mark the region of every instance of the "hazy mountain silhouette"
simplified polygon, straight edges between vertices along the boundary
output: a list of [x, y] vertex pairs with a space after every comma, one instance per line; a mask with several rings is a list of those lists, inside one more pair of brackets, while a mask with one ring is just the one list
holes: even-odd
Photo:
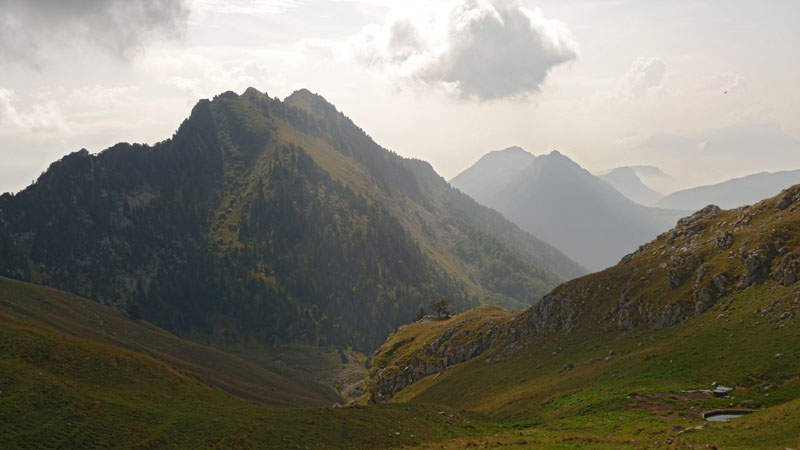
[[647, 206], [652, 205], [664, 196], [645, 185], [639, 177], [633, 167], [620, 167], [603, 174], [598, 175], [598, 177], [610, 184], [621, 193], [635, 202]]
[[775, 195], [784, 189], [800, 182], [800, 170], [770, 173], [764, 172], [729, 180], [718, 184], [696, 187], [676, 192], [664, 197], [655, 204], [659, 207], [666, 208], [695, 210], [709, 204], [714, 204], [727, 209], [751, 204], [761, 199]]
[[[588, 172], [570, 159], [557, 151], [539, 156], [515, 176], [506, 178], [492, 178], [484, 175], [484, 165], [490, 170], [503, 165], [495, 159], [503, 153], [489, 159], [492, 164], [482, 164], [483, 159], [451, 181], [454, 186], [500, 212], [522, 228], [557, 247], [568, 256], [591, 270], [598, 270], [616, 263], [621, 257], [673, 225], [685, 212], [645, 207], [627, 198], [606, 182]], [[463, 184], [463, 180], [483, 180], [487, 180], [486, 185]], [[506, 167], [514, 164], [508, 160]]]

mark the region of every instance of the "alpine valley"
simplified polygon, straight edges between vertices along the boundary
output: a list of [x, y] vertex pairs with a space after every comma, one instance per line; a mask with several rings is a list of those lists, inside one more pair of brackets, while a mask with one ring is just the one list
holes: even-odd
[[83, 149], [55, 162], [28, 188], [0, 199], [0, 449], [207, 448], [222, 449], [399, 448], [610, 448], [798, 448], [800, 435], [800, 184], [751, 205], [725, 210], [711, 204], [693, 212], [654, 208], [630, 200], [611, 184], [649, 204], [661, 198], [627, 169], [601, 179], [558, 152], [536, 157], [517, 147], [489, 154], [449, 184], [424, 161], [404, 158], [383, 148], [322, 97], [303, 89], [280, 101], [252, 88], [200, 101], [172, 137], [153, 146], [121, 143], [94, 155]]

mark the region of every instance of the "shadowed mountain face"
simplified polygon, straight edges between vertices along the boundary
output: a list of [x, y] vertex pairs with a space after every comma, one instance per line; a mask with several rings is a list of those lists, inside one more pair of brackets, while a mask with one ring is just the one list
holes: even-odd
[[[559, 152], [555, 151], [548, 155], [540, 156], [516, 176], [505, 179], [495, 179], [491, 186], [486, 188], [491, 195], [484, 195], [480, 189], [469, 191], [457, 181], [467, 178], [463, 174], [453, 180], [454, 185], [476, 198], [483, 198], [484, 204], [494, 208], [525, 230], [554, 245], [570, 257], [591, 270], [598, 270], [610, 266], [639, 245], [667, 229], [681, 216], [682, 212], [649, 208], [635, 203], [618, 192], [610, 185], [587, 171]], [[468, 170], [472, 172], [482, 172], [482, 164], [477, 164]], [[470, 179], [479, 178], [474, 174], [469, 174]]]
[[394, 327], [411, 319], [418, 309], [444, 296], [457, 311], [489, 300], [516, 308], [532, 303], [561, 281], [583, 273], [582, 269], [563, 255], [452, 188], [425, 163], [405, 159], [381, 147], [322, 97], [300, 90], [282, 102], [251, 88], [241, 95], [230, 92], [199, 102], [172, 138], [152, 146], [121, 143], [93, 156], [83, 149], [56, 162], [34, 184], [18, 194], [0, 196], [0, 274], [61, 288], [96, 300], [180, 334], [224, 345], [250, 340], [271, 344], [302, 341], [317, 345], [352, 346], [363, 351], [376, 347]]
[[684, 209], [700, 209], [700, 205], [715, 204], [724, 208], [733, 208], [753, 203], [762, 198], [772, 196], [784, 189], [800, 182], [800, 170], [769, 173], [764, 172], [730, 180], [718, 184], [698, 187], [679, 191], [666, 196], [657, 202], [656, 206], [665, 208]]
[[663, 196], [645, 185], [638, 176], [634, 168], [630, 167], [619, 167], [597, 177], [610, 184], [619, 192], [628, 198], [639, 204], [647, 206], [653, 205]]

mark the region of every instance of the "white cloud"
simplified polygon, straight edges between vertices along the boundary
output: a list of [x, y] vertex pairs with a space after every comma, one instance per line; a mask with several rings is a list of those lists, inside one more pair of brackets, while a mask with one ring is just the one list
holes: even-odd
[[217, 14], [280, 14], [298, 6], [300, 2], [297, 0], [193, 0], [192, 5], [197, 11], [206, 13]]
[[730, 72], [716, 73], [713, 80], [718, 83], [720, 92], [731, 95], [745, 93], [748, 89], [748, 84], [746, 79], [742, 76], [738, 74]]
[[649, 92], [657, 90], [661, 85], [667, 72], [666, 64], [660, 59], [656, 57], [644, 58], [641, 57], [636, 59], [623, 79], [623, 85], [627, 94], [634, 97], [640, 97]]
[[21, 111], [15, 106], [16, 100], [14, 91], [8, 89], [0, 88], [0, 122], [1, 128], [0, 135], [40, 133], [45, 136], [58, 133], [68, 133], [70, 130], [55, 103], [51, 101], [35, 104], [26, 111]]
[[349, 40], [347, 50], [350, 57], [363, 64], [377, 68], [391, 78], [443, 89], [461, 97], [482, 100], [519, 97], [538, 92], [553, 68], [577, 58], [577, 46], [566, 27], [561, 22], [545, 18], [539, 9], [531, 11], [515, 0], [464, 0], [438, 11], [427, 18], [413, 17], [397, 12], [390, 13], [383, 25], [369, 25]]
[[22, 63], [39, 69], [52, 57], [65, 49], [73, 47], [94, 47], [120, 58], [126, 58], [149, 43], [155, 37], [173, 37], [182, 35], [190, 11], [183, 0], [0, 0], [0, 60], [10, 63]]
[[225, 64], [218, 64], [211, 60], [196, 56], [184, 62], [193, 70], [172, 71], [165, 67], [166, 72], [174, 73], [166, 78], [166, 82], [177, 89], [180, 93], [184, 95], [188, 102], [193, 103], [202, 98], [207, 98], [227, 90], [242, 91], [251, 86], [263, 91], [269, 87], [269, 78], [270, 72], [267, 65], [257, 62], [253, 59], [236, 60]]

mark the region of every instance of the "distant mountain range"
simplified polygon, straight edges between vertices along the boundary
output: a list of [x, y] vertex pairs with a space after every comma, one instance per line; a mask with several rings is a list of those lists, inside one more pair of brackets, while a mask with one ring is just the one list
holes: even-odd
[[683, 136], [665, 133], [656, 133], [632, 150], [632, 156], [644, 160], [657, 162], [659, 167], [679, 178], [679, 182], [659, 184], [656, 180], [650, 180], [639, 174], [642, 181], [651, 188], [665, 194], [703, 184], [711, 184], [727, 180], [733, 177], [742, 177], [758, 171], [777, 172], [800, 167], [800, 139], [785, 132], [778, 123], [767, 123], [729, 127], [716, 130], [706, 135], [698, 136]]
[[525, 171], [537, 157], [518, 146], [514, 146], [503, 150], [493, 151], [485, 155], [474, 165], [453, 178], [450, 183], [481, 203], [486, 204], [503, 189], [508, 181], [515, 178]]
[[[522, 155], [523, 150], [515, 148], [489, 153], [471, 167], [451, 180], [452, 184], [480, 202], [497, 210], [521, 227], [558, 248], [571, 258], [591, 270], [599, 270], [614, 264], [624, 255], [672, 226], [686, 212], [645, 207], [627, 198], [608, 183], [587, 171], [557, 151], [538, 157]], [[520, 161], [531, 161], [524, 169], [520, 169]], [[499, 178], [498, 173], [507, 175]]]
[[633, 167], [620, 167], [603, 174], [597, 176], [603, 180], [610, 184], [623, 195], [637, 203], [647, 206], [653, 205], [664, 196], [644, 184]]
[[33, 184], [17, 194], [0, 195], [0, 274], [73, 292], [147, 320], [177, 334], [224, 347], [244, 342], [270, 347], [292, 342], [369, 351], [384, 341], [387, 334], [439, 298], [445, 297], [455, 311], [489, 302], [516, 309], [533, 303], [562, 281], [583, 274], [585, 270], [555, 249], [454, 189], [425, 162], [403, 158], [383, 148], [323, 98], [304, 89], [281, 101], [251, 88], [241, 95], [230, 91], [198, 103], [173, 137], [154, 146], [120, 143], [94, 156], [83, 149], [56, 162]]
[[734, 208], [754, 203], [760, 199], [775, 195], [782, 190], [800, 182], [800, 170], [770, 173], [764, 172], [730, 180], [717, 184], [697, 187], [676, 192], [666, 196], [659, 200], [655, 205], [662, 208], [683, 209], [694, 210], [699, 209], [709, 204], [714, 204], [724, 208]]

